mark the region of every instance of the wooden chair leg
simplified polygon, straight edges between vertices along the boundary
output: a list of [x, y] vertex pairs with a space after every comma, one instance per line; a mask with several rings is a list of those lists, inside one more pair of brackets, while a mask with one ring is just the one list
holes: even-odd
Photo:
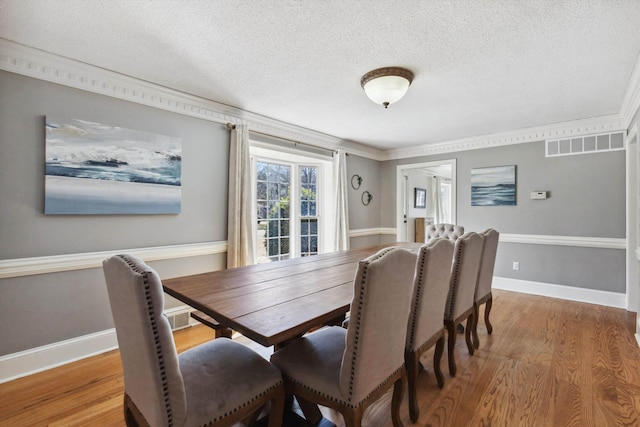
[[472, 333], [472, 340], [475, 348], [479, 348], [479, 339], [477, 330], [478, 326], [479, 314], [479, 306], [478, 304], [474, 302], [473, 310], [474, 316], [473, 326]]
[[402, 401], [404, 390], [404, 384], [406, 375], [404, 371], [402, 371], [402, 376], [395, 382], [393, 391], [391, 412], [392, 410], [392, 422], [394, 427], [403, 427], [400, 417], [400, 408]]
[[474, 318], [473, 312], [467, 317], [467, 321], [465, 331], [465, 339], [469, 354], [472, 355], [474, 354], [474, 346], [472, 342], [471, 336], [473, 328]]
[[285, 393], [284, 386], [283, 384], [280, 390], [274, 397], [271, 401], [271, 406], [270, 410], [269, 417], [268, 427], [278, 427], [282, 426], [284, 413], [285, 403], [287, 399]]
[[407, 371], [408, 383], [408, 395], [410, 419], [415, 423], [419, 417], [419, 409], [417, 399], [417, 384], [419, 368], [419, 356], [416, 352], [406, 351], [405, 356], [405, 363]]
[[361, 427], [362, 423], [363, 410], [360, 407], [349, 410], [345, 410], [343, 416], [345, 423], [345, 427]]
[[451, 321], [447, 321], [446, 324], [448, 339], [448, 360], [449, 370], [450, 376], [455, 377], [456, 373], [456, 366], [454, 353], [456, 340], [456, 326], [455, 322]]
[[133, 401], [131, 399], [125, 391], [124, 398], [124, 403], [123, 403], [125, 423], [127, 427], [133, 427], [148, 426], [148, 423]]
[[491, 324], [489, 320], [489, 316], [492, 306], [492, 297], [491, 295], [487, 301], [486, 301], [484, 317], [485, 322], [488, 334], [491, 335], [493, 329]]
[[128, 405], [129, 401], [128, 397], [125, 393], [124, 397], [123, 408], [123, 412], [125, 421], [125, 425], [128, 427], [137, 427], [137, 424], [131, 410], [130, 409]]
[[[441, 361], [444, 350], [444, 343], [445, 339], [443, 334], [436, 343], [433, 362], [434, 368], [434, 373], [436, 377], [437, 383], [439, 388], [443, 388], [444, 384], [444, 377], [441, 368]], [[412, 417], [412, 421], [416, 422], [415, 421]]]

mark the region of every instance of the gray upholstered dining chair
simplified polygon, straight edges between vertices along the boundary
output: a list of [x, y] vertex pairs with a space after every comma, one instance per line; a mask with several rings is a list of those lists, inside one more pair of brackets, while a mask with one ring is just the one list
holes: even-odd
[[278, 369], [251, 349], [226, 338], [215, 339], [190, 349], [178, 355], [169, 323], [163, 312], [164, 296], [161, 280], [155, 271], [133, 255], [116, 255], [104, 261], [103, 266], [124, 372], [124, 409], [125, 421], [128, 426], [147, 425], [154, 426], [230, 426], [241, 420], [255, 421], [264, 405], [271, 401], [269, 427], [279, 427], [282, 423], [284, 403], [284, 385]]
[[396, 247], [384, 249], [359, 262], [354, 282], [354, 295], [352, 300], [350, 321], [346, 329], [338, 326], [322, 328], [294, 341], [272, 355], [271, 360], [283, 373], [287, 395], [296, 395], [306, 401], [330, 407], [342, 413], [347, 427], [360, 426], [365, 409], [393, 386], [391, 414], [394, 427], [401, 426], [399, 412], [406, 377], [403, 352], [413, 290], [413, 280], [416, 262], [416, 252]]
[[477, 330], [479, 318], [479, 307], [485, 303], [484, 319], [488, 334], [492, 334], [493, 329], [489, 319], [490, 312], [492, 307], [492, 282], [496, 256], [499, 237], [499, 232], [494, 229], [490, 228], [480, 233], [484, 239], [484, 246], [475, 293], [474, 302], [474, 318], [472, 336], [473, 343], [475, 348], [479, 348], [479, 339]]
[[473, 326], [474, 298], [483, 247], [483, 237], [475, 232], [468, 232], [455, 241], [453, 260], [451, 271], [450, 285], [445, 308], [444, 321], [448, 337], [448, 360], [450, 376], [455, 376], [456, 372], [455, 354], [456, 332], [456, 327], [466, 319], [465, 338], [469, 354], [473, 355], [474, 347], [470, 337]]
[[419, 249], [414, 282], [414, 291], [405, 348], [405, 361], [408, 378], [409, 411], [411, 420], [415, 423], [420, 415], [417, 400], [417, 382], [420, 369], [420, 355], [435, 345], [436, 347], [433, 358], [433, 366], [438, 385], [441, 389], [444, 384], [444, 378], [440, 367], [445, 341], [445, 330], [443, 322], [445, 305], [449, 289], [454, 246], [454, 241], [443, 238], [437, 238], [431, 240]]
[[464, 234], [464, 227], [459, 225], [444, 223], [440, 223], [436, 224], [433, 224], [426, 227], [426, 240], [427, 242], [431, 239], [440, 237], [449, 239], [454, 241], [458, 238]]

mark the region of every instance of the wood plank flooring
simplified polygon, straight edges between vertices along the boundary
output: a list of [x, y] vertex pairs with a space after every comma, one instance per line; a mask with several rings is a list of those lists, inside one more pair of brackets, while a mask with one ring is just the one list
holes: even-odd
[[[640, 350], [634, 336], [635, 314], [619, 309], [496, 290], [491, 317], [494, 333], [488, 337], [482, 319], [479, 324], [480, 347], [473, 356], [468, 356], [463, 336], [459, 334], [456, 349], [458, 375], [450, 378], [444, 356], [445, 388], [438, 388], [431, 370], [432, 350], [421, 358], [427, 369], [419, 378], [420, 417], [416, 426], [640, 426]], [[0, 426], [123, 426], [122, 407], [123, 379], [118, 351], [114, 351], [0, 385]], [[392, 393], [388, 393], [365, 413], [364, 426], [387, 427], [392, 425], [389, 414]], [[179, 352], [212, 338], [212, 330], [199, 326], [174, 333]], [[344, 426], [341, 415], [322, 407], [324, 415], [340, 427]], [[400, 415], [405, 425], [410, 425], [405, 393]], [[240, 341], [268, 356], [270, 351], [239, 336]]]

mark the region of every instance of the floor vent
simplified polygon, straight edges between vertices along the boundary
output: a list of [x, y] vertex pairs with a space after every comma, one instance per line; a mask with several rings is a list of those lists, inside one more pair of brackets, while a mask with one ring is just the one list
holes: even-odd
[[625, 135], [623, 131], [613, 133], [575, 137], [560, 139], [546, 140], [546, 157], [552, 157], [581, 154], [585, 154], [603, 152], [625, 150], [624, 137]]
[[190, 317], [188, 311], [183, 313], [178, 313], [174, 315], [168, 316], [172, 331], [173, 330], [177, 330], [185, 328], [190, 326]]

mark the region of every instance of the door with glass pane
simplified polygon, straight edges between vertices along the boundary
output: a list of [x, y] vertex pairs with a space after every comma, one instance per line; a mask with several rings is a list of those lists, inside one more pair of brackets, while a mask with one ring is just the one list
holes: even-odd
[[299, 168], [300, 185], [300, 256], [306, 256], [313, 255], [318, 253], [318, 223], [317, 190], [318, 167], [302, 166]]
[[290, 258], [290, 210], [291, 166], [258, 161], [256, 165], [257, 191], [256, 195], [257, 211], [257, 225], [256, 258], [258, 262], [266, 262]]

